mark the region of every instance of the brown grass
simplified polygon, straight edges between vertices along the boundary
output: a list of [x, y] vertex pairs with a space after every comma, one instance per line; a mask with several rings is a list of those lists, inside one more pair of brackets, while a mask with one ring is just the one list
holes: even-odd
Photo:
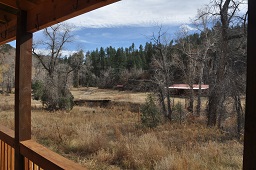
[[120, 91], [116, 90], [112, 90], [100, 89], [92, 87], [88, 87], [90, 88], [85, 88], [71, 89], [72, 94], [75, 96], [75, 99], [85, 99], [89, 100], [98, 99], [105, 99], [113, 101], [124, 102], [128, 102], [132, 101], [134, 103], [144, 103], [146, 96], [147, 98], [147, 93], [134, 92]]
[[[73, 110], [69, 112], [49, 112], [35, 108], [32, 113], [32, 138], [38, 142], [59, 153], [68, 158], [73, 160], [90, 169], [145, 169], [168, 170], [191, 170], [242, 169], [242, 155], [243, 145], [218, 129], [205, 127], [205, 118], [191, 122], [185, 121], [181, 124], [175, 122], [171, 123], [166, 122], [154, 129], [145, 128], [140, 125], [138, 113], [132, 112], [128, 109], [122, 108], [127, 106], [118, 105], [107, 108], [94, 107], [94, 108], [75, 106]], [[2, 109], [0, 112], [0, 120], [2, 124], [13, 129], [13, 111], [8, 109]], [[129, 100], [133, 100], [132, 93]]]

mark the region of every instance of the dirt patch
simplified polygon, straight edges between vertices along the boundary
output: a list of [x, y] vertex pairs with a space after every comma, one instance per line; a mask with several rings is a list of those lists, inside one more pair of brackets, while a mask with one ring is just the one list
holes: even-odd
[[131, 112], [136, 112], [136, 113], [140, 112], [140, 109], [142, 104], [138, 103], [127, 102], [123, 102], [107, 100], [76, 100], [74, 101], [75, 105], [79, 106], [92, 107], [97, 107], [109, 109], [117, 108], [121, 108], [122, 111], [127, 110]]
[[135, 92], [125, 91], [114, 90], [108, 89], [102, 89], [91, 87], [88, 88], [79, 88], [71, 89], [71, 92], [74, 96], [75, 100], [108, 100], [122, 102], [143, 103], [144, 103], [148, 93]]

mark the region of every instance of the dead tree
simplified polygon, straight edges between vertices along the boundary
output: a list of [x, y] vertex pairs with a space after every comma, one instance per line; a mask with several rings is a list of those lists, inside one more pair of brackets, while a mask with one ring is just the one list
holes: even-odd
[[189, 105], [187, 109], [189, 111], [192, 113], [194, 112], [194, 91], [193, 87], [197, 73], [198, 61], [198, 45], [193, 42], [192, 41], [188, 31], [186, 28], [182, 28], [177, 34], [177, 40], [178, 44], [176, 47], [176, 52], [173, 58], [174, 60], [175, 66], [179, 68], [182, 72], [184, 82], [189, 85], [190, 88], [189, 93]]
[[[71, 109], [72, 107], [73, 97], [68, 88], [67, 82], [69, 73], [73, 71], [68, 65], [64, 65], [61, 62], [62, 51], [64, 47], [64, 45], [72, 41], [71, 29], [68, 25], [62, 24], [58, 24], [45, 29], [44, 30], [44, 40], [39, 41], [38, 43], [33, 45], [32, 51], [42, 65], [46, 72], [46, 76], [43, 83], [44, 85], [44, 93], [41, 99], [46, 106], [48, 110], [67, 109]], [[47, 52], [41, 53], [36, 47], [41, 47], [47, 50]]]
[[[213, 18], [215, 17], [217, 22], [215, 25], [215, 31], [217, 31], [219, 36], [217, 38], [218, 40], [216, 44], [216, 49], [217, 61], [218, 63], [216, 68], [215, 66], [216, 73], [213, 79], [213, 82], [210, 87], [209, 102], [208, 119], [208, 123], [207, 121], [208, 126], [213, 126], [217, 125], [217, 119], [221, 121], [223, 114], [222, 110], [224, 106], [225, 96], [226, 95], [225, 91], [228, 80], [227, 79], [227, 71], [230, 67], [230, 63], [229, 60], [231, 56], [229, 52], [230, 48], [229, 41], [233, 38], [239, 35], [234, 36], [230, 34], [230, 30], [231, 24], [237, 24], [240, 17], [238, 13], [240, 5], [244, 3], [244, 0], [239, 0], [235, 1], [231, 0], [212, 0], [209, 5], [208, 12], [202, 15], [207, 15]], [[220, 127], [220, 121], [218, 124]]]
[[211, 23], [212, 25], [211, 21], [207, 15], [202, 15], [204, 14], [206, 9], [200, 9], [194, 22], [194, 24], [196, 27], [199, 32], [200, 30], [201, 35], [200, 40], [201, 38], [201, 43], [197, 46], [199, 46], [197, 49], [198, 73], [198, 82], [199, 86], [197, 98], [196, 115], [199, 116], [200, 116], [201, 111], [201, 107], [202, 85], [203, 81], [203, 77], [205, 68], [205, 66], [209, 60], [209, 53], [214, 47], [216, 40], [214, 35], [212, 35], [210, 30], [208, 27]]
[[[155, 37], [153, 34], [152, 39], [154, 43], [154, 50], [155, 52], [153, 58], [154, 58], [152, 64], [154, 70], [154, 74], [153, 78], [157, 84], [158, 89], [157, 91], [159, 98], [159, 100], [162, 106], [162, 112], [163, 110], [165, 116], [170, 120], [172, 119], [172, 112], [170, 96], [170, 91], [169, 87], [171, 82], [171, 63], [172, 57], [170, 52], [170, 48], [171, 46], [169, 42], [166, 37], [166, 32], [162, 32], [162, 29], [160, 28], [158, 33]], [[165, 105], [164, 99], [166, 95], [167, 103], [167, 108]]]

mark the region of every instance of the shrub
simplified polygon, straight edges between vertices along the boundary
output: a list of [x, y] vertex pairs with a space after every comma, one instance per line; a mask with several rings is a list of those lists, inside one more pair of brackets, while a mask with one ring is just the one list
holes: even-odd
[[62, 93], [59, 89], [51, 88], [45, 88], [43, 92], [43, 94], [41, 98], [42, 103], [46, 106], [46, 109], [51, 111], [58, 110], [72, 110], [74, 104], [73, 100], [74, 98], [70, 91], [67, 89], [61, 90], [66, 92]]
[[38, 80], [36, 80], [33, 84], [32, 82], [33, 97], [35, 100], [40, 100], [43, 95], [43, 91], [44, 87], [42, 82]]
[[155, 103], [155, 99], [153, 95], [151, 94], [149, 94], [146, 99], [146, 101], [142, 108], [141, 113], [142, 111], [141, 120], [142, 124], [147, 127], [153, 128], [157, 126], [161, 121], [161, 115], [159, 110], [156, 104]]
[[180, 125], [184, 119], [185, 115], [184, 114], [184, 110], [183, 110], [181, 102], [179, 101], [178, 103], [174, 105], [173, 110], [174, 115], [173, 113], [173, 119], [177, 121], [179, 121]]
[[66, 86], [58, 86], [58, 87], [50, 81], [42, 82], [37, 80], [32, 85], [33, 92], [33, 96], [35, 100], [41, 100], [46, 109], [51, 111], [58, 110], [72, 110], [74, 103], [73, 101], [74, 97]]
[[70, 91], [66, 89], [66, 93], [65, 91], [66, 94], [64, 96], [60, 97], [58, 101], [59, 109], [66, 110], [72, 110], [72, 109], [74, 105], [73, 98], [74, 100], [74, 98]]

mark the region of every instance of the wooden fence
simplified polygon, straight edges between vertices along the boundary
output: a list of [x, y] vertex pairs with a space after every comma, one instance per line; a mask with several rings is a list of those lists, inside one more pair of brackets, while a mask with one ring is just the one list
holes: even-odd
[[[86, 169], [77, 164], [63, 157], [41, 145], [32, 140], [27, 140], [19, 143], [19, 148], [18, 146], [19, 153], [23, 156], [24, 160], [24, 167], [19, 167], [19, 170], [82, 170]], [[14, 131], [11, 130], [0, 125], [0, 170], [14, 170], [15, 168], [15, 146]]]

